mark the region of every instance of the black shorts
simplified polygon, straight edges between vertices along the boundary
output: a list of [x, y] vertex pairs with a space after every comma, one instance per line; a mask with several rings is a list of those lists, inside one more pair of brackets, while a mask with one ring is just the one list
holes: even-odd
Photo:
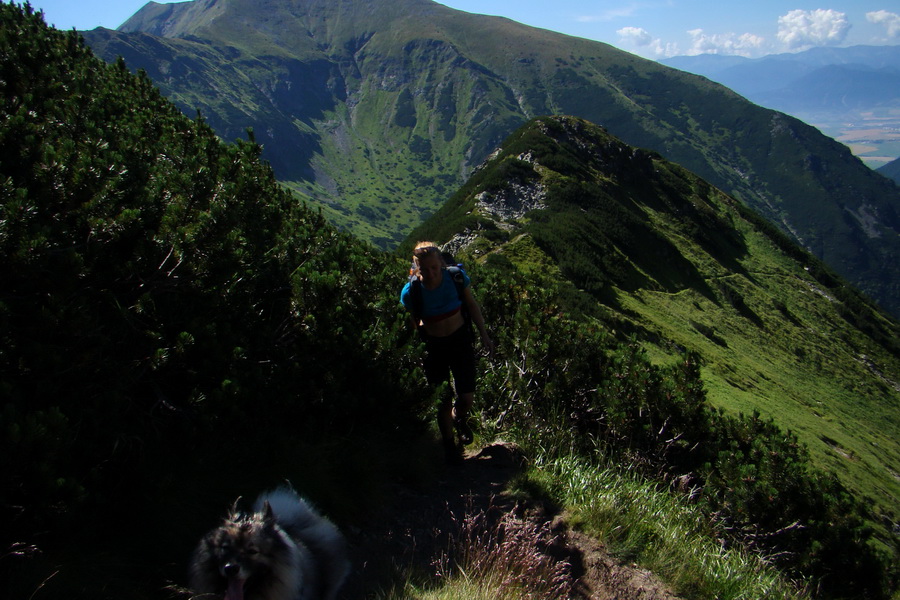
[[451, 372], [453, 376], [453, 384], [457, 395], [475, 392], [476, 375], [475, 362], [475, 356], [471, 331], [469, 325], [463, 325], [453, 333], [445, 337], [425, 336], [426, 352], [424, 366], [427, 379], [430, 385], [436, 386], [449, 381]]

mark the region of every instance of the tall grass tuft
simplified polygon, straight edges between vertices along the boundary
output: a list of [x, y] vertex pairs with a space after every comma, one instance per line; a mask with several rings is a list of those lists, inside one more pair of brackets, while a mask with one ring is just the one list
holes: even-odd
[[664, 579], [682, 596], [688, 598], [716, 598], [722, 600], [738, 600], [758, 598], [779, 599], [799, 599], [809, 597], [762, 558], [736, 547], [727, 548], [709, 535], [712, 527], [701, 511], [670, 492], [660, 491], [657, 486], [625, 468], [612, 465], [602, 468], [576, 457], [564, 456], [550, 459], [538, 457], [532, 476], [539, 479], [555, 498], [565, 505], [572, 523], [604, 542], [613, 554], [622, 560], [635, 561]]

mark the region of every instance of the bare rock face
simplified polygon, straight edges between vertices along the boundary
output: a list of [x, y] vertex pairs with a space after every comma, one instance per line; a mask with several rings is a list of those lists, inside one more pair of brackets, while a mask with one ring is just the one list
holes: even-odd
[[544, 201], [546, 197], [546, 191], [543, 185], [533, 182], [528, 184], [513, 183], [496, 194], [485, 192], [480, 193], [476, 198], [476, 207], [483, 214], [492, 218], [499, 225], [520, 219], [526, 213], [532, 210], [546, 208]]

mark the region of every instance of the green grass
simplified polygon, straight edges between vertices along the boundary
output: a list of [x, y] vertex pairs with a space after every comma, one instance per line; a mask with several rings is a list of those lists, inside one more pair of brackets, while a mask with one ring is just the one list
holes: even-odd
[[657, 484], [651, 483], [620, 466], [597, 466], [579, 458], [564, 456], [556, 458], [538, 458], [530, 477], [548, 490], [553, 498], [560, 502], [573, 525], [602, 541], [622, 561], [634, 561], [663, 579], [685, 598], [747, 599], [752, 598], [801, 598], [805, 597], [775, 569], [769, 566], [759, 557], [736, 548], [726, 549], [712, 537], [713, 529], [701, 512], [690, 505], [686, 495], [659, 491]]
[[[900, 424], [897, 419], [898, 391], [890, 381], [897, 381], [896, 358], [851, 327], [837, 313], [834, 301], [822, 301], [821, 291], [786, 261], [755, 251], [748, 255], [755, 259], [744, 263], [750, 277], [734, 275], [706, 279], [721, 295], [721, 284], [741, 299], [741, 312], [720, 297], [718, 304], [689, 289], [675, 294], [642, 290], [631, 295], [619, 294], [624, 309], [634, 313], [633, 319], [680, 346], [699, 350], [705, 363], [703, 374], [711, 404], [748, 415], [755, 410], [767, 417], [774, 417], [782, 428], [792, 430], [809, 446], [815, 464], [837, 473], [855, 490], [873, 499], [884, 510], [891, 513], [900, 494], [900, 482], [891, 473], [900, 459]], [[668, 347], [656, 347], [652, 353], [661, 362], [678, 359]], [[884, 380], [873, 374], [866, 360], [886, 371]], [[740, 312], [756, 315], [757, 321], [749, 319]]]
[[[451, 157], [460, 153], [467, 137], [461, 134], [470, 125], [465, 122], [442, 123], [439, 115], [430, 113], [429, 105], [420, 101], [410, 109], [399, 91], [363, 88], [358, 91], [360, 101], [351, 114], [342, 106], [322, 117], [330, 124], [319, 139], [320, 149], [311, 158], [312, 169], [323, 175], [317, 185], [304, 181], [284, 182], [292, 189], [308, 196], [313, 203], [320, 205], [331, 222], [383, 248], [395, 248], [410, 230], [434, 213], [463, 181], [459, 169], [453, 167]], [[431, 88], [431, 102], [438, 102], [440, 93], [431, 82], [423, 81], [422, 85]], [[464, 89], [464, 81], [456, 84]]]

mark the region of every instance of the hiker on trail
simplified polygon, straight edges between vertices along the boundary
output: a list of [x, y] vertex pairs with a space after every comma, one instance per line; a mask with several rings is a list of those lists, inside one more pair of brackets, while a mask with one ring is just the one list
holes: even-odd
[[476, 377], [474, 344], [469, 317], [478, 329], [483, 347], [491, 354], [495, 348], [486, 329], [480, 307], [472, 295], [469, 276], [459, 266], [448, 267], [439, 248], [433, 242], [419, 242], [413, 253], [413, 265], [409, 281], [401, 291], [401, 302], [411, 314], [411, 323], [423, 338], [426, 348], [424, 367], [429, 385], [436, 386], [449, 381], [452, 373], [456, 399], [455, 403], [449, 397], [442, 400], [438, 410], [438, 423], [448, 463], [455, 464], [462, 462], [461, 448], [454, 439], [454, 428], [462, 446], [471, 443], [473, 435], [468, 422], [468, 415], [473, 405]]

